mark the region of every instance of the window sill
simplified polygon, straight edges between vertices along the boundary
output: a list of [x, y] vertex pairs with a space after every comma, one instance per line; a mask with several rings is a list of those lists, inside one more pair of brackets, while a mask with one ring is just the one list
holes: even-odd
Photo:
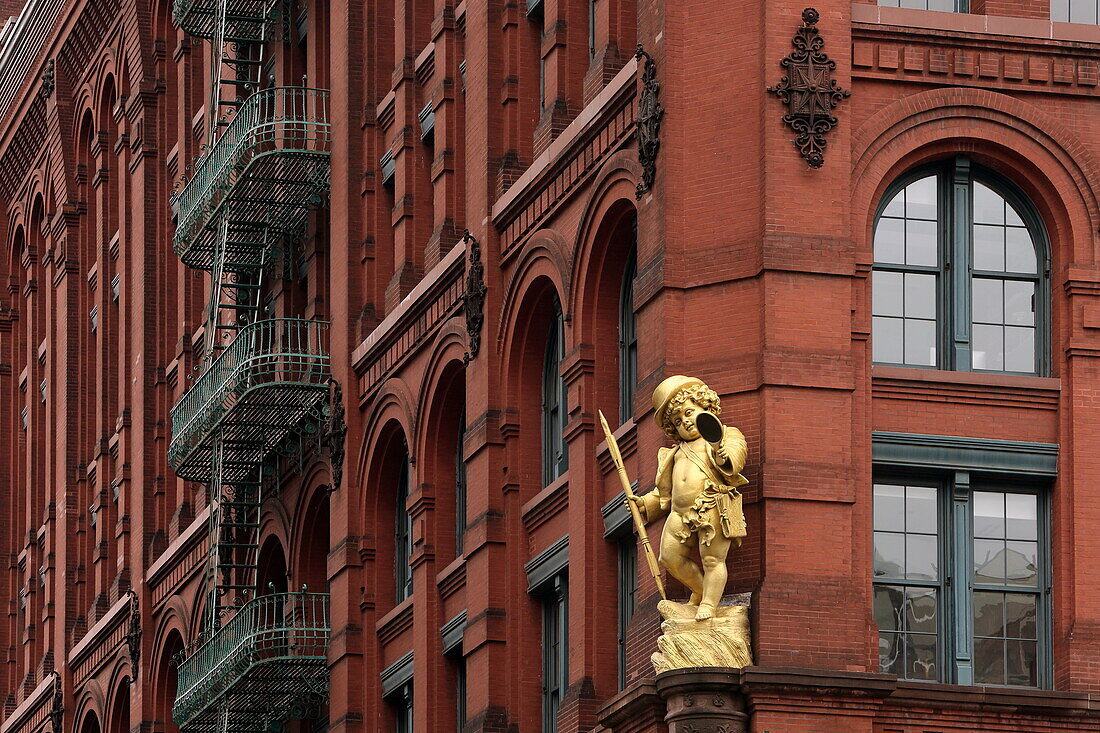
[[394, 640], [404, 631], [412, 626], [413, 620], [413, 597], [410, 596], [396, 606], [376, 623], [376, 632], [380, 642], [384, 645]]
[[896, 689], [890, 696], [890, 702], [926, 705], [933, 702], [938, 706], [964, 706], [969, 708], [973, 706], [1013, 709], [1024, 707], [1030, 710], [1041, 710], [1045, 713], [1077, 715], [1094, 710], [1092, 696], [1087, 693], [1059, 692], [1046, 689], [991, 686], [969, 686], [930, 682], [898, 680]]
[[954, 33], [975, 33], [1072, 42], [1100, 43], [1100, 25], [1054, 22], [1048, 20], [928, 10], [886, 7], [858, 2], [852, 5], [852, 22], [933, 30]]
[[944, 385], [979, 385], [985, 387], [999, 387], [1007, 389], [1023, 389], [1058, 393], [1060, 390], [1060, 379], [1056, 378], [983, 372], [966, 372], [883, 365], [873, 365], [871, 371], [873, 381], [897, 380]]
[[523, 505], [521, 509], [522, 520], [525, 528], [528, 532], [532, 532], [551, 519], [568, 506], [569, 473], [568, 471], [544, 488], [530, 500]]
[[454, 560], [436, 576], [436, 584], [442, 598], [446, 599], [465, 586], [466, 580], [466, 555], [461, 555]]

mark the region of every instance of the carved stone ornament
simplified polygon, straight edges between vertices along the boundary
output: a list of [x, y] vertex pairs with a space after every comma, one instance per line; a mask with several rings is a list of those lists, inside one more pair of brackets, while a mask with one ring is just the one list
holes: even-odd
[[466, 280], [466, 291], [464, 295], [464, 309], [468, 341], [468, 349], [463, 358], [465, 365], [476, 358], [480, 350], [481, 331], [484, 320], [483, 308], [487, 287], [484, 281], [484, 267], [482, 263], [480, 243], [466, 229], [462, 239], [467, 244], [468, 254]]
[[651, 190], [655, 176], [657, 155], [660, 147], [660, 125], [664, 111], [658, 99], [659, 85], [656, 79], [656, 63], [650, 54], [643, 49], [642, 45], [638, 43], [635, 56], [643, 64], [641, 81], [642, 87], [638, 105], [637, 132], [639, 162], [642, 168], [642, 181], [636, 186], [636, 197], [640, 199], [643, 194]]
[[347, 431], [341, 385], [336, 379], [330, 378], [330, 400], [328, 424], [325, 433], [325, 444], [329, 451], [333, 483], [330, 490], [335, 491], [341, 486], [345, 449], [345, 442]]
[[138, 677], [138, 667], [140, 659], [142, 633], [140, 607], [138, 595], [131, 589], [128, 593], [130, 600], [128, 627], [124, 637], [131, 666], [131, 684], [135, 684]]
[[50, 709], [48, 714], [51, 725], [52, 733], [63, 733], [64, 695], [62, 676], [55, 670], [52, 674], [54, 678], [54, 687]]
[[821, 168], [824, 161], [824, 151], [827, 144], [825, 135], [837, 125], [837, 118], [832, 113], [842, 99], [850, 95], [850, 91], [840, 88], [831, 73], [836, 70], [836, 63], [823, 52], [824, 41], [816, 26], [820, 14], [813, 8], [806, 8], [802, 14], [803, 25], [798, 29], [792, 41], [795, 50], [779, 63], [787, 72], [776, 86], [769, 87], [768, 91], [775, 94], [788, 108], [782, 119], [797, 133], [794, 143], [811, 168]]
[[55, 85], [55, 63], [54, 59], [48, 59], [45, 64], [41, 76], [41, 81], [40, 96], [44, 99], [48, 99], [53, 93]]

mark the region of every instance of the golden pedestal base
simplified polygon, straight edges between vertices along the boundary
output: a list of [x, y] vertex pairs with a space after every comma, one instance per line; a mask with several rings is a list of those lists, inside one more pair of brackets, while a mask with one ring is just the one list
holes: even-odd
[[753, 665], [747, 605], [719, 606], [715, 617], [700, 621], [694, 620], [698, 606], [663, 600], [658, 603], [658, 609], [664, 620], [661, 627], [663, 634], [657, 640], [658, 651], [652, 655], [651, 662], [657, 674], [676, 669], [708, 667], [740, 668]]

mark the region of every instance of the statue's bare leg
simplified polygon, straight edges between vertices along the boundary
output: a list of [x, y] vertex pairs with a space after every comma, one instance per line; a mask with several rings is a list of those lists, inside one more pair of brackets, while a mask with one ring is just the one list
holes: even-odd
[[690, 604], [695, 605], [699, 604], [704, 592], [704, 578], [702, 570], [692, 557], [695, 541], [694, 535], [687, 543], [681, 543], [675, 534], [683, 529], [683, 523], [677, 512], [671, 512], [662, 531], [659, 562], [669, 570], [670, 574], [686, 586], [691, 592]]
[[719, 531], [714, 536], [709, 546], [700, 544], [699, 548], [703, 567], [703, 587], [702, 596], [696, 616], [696, 620], [704, 620], [715, 616], [717, 606], [724, 592], [727, 580], [726, 558], [731, 544], [730, 539], [726, 538]]

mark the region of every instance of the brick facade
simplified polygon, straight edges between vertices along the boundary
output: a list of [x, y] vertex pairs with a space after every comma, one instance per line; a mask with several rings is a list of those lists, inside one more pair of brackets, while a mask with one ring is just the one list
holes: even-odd
[[[383, 688], [411, 665], [414, 730], [525, 733], [542, 730], [542, 601], [524, 568], [568, 547], [568, 674], [556, 730], [664, 732], [665, 707], [648, 661], [659, 632], [655, 585], [638, 559], [637, 610], [629, 624], [624, 687], [618, 683], [618, 541], [605, 538], [605, 516], [621, 490], [596, 415], [601, 408], [616, 425], [628, 472], [647, 491], [664, 437], [651, 418], [649, 394], [669, 374], [701, 376], [723, 397], [723, 419], [748, 437], [747, 542], [730, 559], [729, 593], [751, 593], [755, 666], [728, 676], [753, 732], [1100, 731], [1099, 503], [1091, 496], [1100, 476], [1100, 132], [1095, 123], [1100, 80], [1100, 27], [1051, 21], [1048, 0], [972, 0], [969, 14], [882, 7], [865, 0], [819, 0], [820, 29], [845, 98], [819, 170], [806, 166], [773, 94], [805, 4], [644, 0], [294, 1], [287, 33], [263, 70], [277, 83], [330, 89], [330, 191], [263, 290], [271, 314], [329, 320], [328, 347], [348, 426], [343, 453], [319, 442], [261, 507], [257, 582], [330, 592], [328, 730], [394, 731], [398, 710]], [[165, 457], [174, 432], [169, 411], [195, 383], [211, 280], [175, 256], [173, 199], [209, 140], [210, 45], [173, 24], [171, 0], [31, 0], [48, 33], [27, 35], [0, 91], [0, 200], [0, 276], [0, 476], [9, 500], [0, 520], [3, 732], [50, 730], [50, 711], [62, 708], [55, 732], [173, 731], [177, 655], [194, 643], [202, 627], [209, 510], [206, 488], [177, 478]], [[1051, 574], [1047, 690], [914, 682], [881, 673], [872, 598], [873, 434], [957, 437], [1056, 446], [1057, 476], [1045, 482]], [[1049, 370], [1039, 376], [941, 371], [871, 363], [873, 238], [876, 211], [887, 189], [908, 170], [959, 155], [1011, 181], [1035, 208], [1049, 242]], [[544, 351], [557, 300], [564, 325], [566, 473], [543, 486], [540, 412]], [[654, 187], [638, 197], [639, 42], [654, 57], [664, 111]], [[625, 267], [636, 241], [637, 388], [630, 413], [619, 416], [619, 301]], [[412, 593], [395, 600], [396, 513], [410, 514]], [[484, 265], [485, 303], [469, 299], [474, 244]], [[465, 520], [456, 522], [457, 445], [465, 463]], [[408, 502], [396, 507], [396, 486], [407, 454]], [[465, 675], [465, 724], [456, 723], [459, 674]]]

